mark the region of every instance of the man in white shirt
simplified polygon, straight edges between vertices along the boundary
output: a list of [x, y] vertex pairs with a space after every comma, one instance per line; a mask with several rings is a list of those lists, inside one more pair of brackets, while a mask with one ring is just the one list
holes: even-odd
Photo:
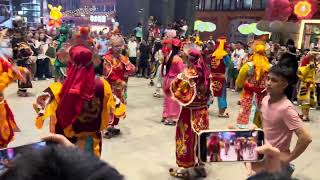
[[136, 66], [137, 56], [138, 43], [136, 42], [135, 38], [136, 37], [132, 35], [128, 43], [129, 59], [132, 64]]
[[242, 42], [238, 41], [235, 45], [235, 49], [232, 54], [231, 59], [233, 63], [234, 67], [232, 71], [231, 69], [229, 76], [230, 82], [230, 89], [232, 89], [232, 91], [235, 91], [235, 80], [236, 80], [240, 69], [243, 64], [243, 60], [245, 55], [245, 52], [243, 48]]
[[96, 41], [96, 45], [99, 46], [98, 50], [99, 50], [98, 54], [101, 56], [104, 56], [108, 51], [108, 44], [107, 35], [102, 33], [100, 33], [99, 37]]
[[181, 29], [180, 36], [181, 37], [186, 37], [186, 34], [188, 30], [188, 26], [185, 20], [181, 20], [181, 24], [180, 31]]
[[96, 67], [95, 66], [95, 70], [96, 74], [101, 75], [103, 75], [103, 56], [107, 53], [109, 49], [108, 48], [108, 43], [107, 34], [106, 34], [102, 32], [101, 33], [100, 31], [99, 36], [96, 40], [96, 46], [98, 49], [98, 55], [100, 56], [101, 60], [100, 65]]

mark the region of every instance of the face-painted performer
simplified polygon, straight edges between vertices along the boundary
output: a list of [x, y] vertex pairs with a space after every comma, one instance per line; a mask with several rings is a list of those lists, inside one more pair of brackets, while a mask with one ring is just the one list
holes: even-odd
[[[135, 73], [135, 66], [130, 62], [128, 57], [124, 56], [121, 54], [124, 44], [124, 40], [121, 35], [113, 35], [110, 39], [112, 47], [104, 57], [104, 76], [106, 80], [110, 83], [112, 90], [113, 94], [120, 99], [121, 103], [126, 104], [125, 91], [126, 85], [127, 87], [128, 76]], [[109, 123], [109, 126], [106, 131], [104, 137], [111, 138], [115, 136], [120, 134], [120, 129], [114, 128], [119, 122], [119, 118], [112, 116]]]

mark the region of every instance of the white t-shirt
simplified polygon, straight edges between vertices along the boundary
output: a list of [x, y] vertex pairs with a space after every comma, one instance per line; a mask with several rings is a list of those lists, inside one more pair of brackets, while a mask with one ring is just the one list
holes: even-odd
[[234, 66], [234, 68], [238, 68], [239, 70], [241, 63], [241, 62], [243, 59], [245, 55], [245, 53], [244, 49], [235, 49], [233, 53], [232, 54], [232, 59]]
[[184, 37], [185, 37], [188, 29], [188, 27], [189, 26], [185, 25], [182, 27], [181, 28], [182, 31], [180, 35]]
[[129, 57], [137, 57], [137, 49], [138, 45], [136, 41], [129, 41], [128, 43]]

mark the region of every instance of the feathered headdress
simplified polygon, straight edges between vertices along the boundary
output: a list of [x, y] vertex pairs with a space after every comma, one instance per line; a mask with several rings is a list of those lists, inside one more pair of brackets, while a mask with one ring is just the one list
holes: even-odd
[[216, 49], [212, 55], [212, 57], [216, 57], [214, 58], [220, 60], [222, 59], [228, 54], [226, 50], [225, 50], [227, 39], [226, 41], [226, 37], [221, 37], [217, 40]]
[[255, 67], [255, 70], [256, 80], [259, 81], [264, 73], [268, 72], [270, 68], [270, 64], [266, 56], [265, 55], [266, 46], [265, 45], [265, 41], [257, 40], [253, 43], [253, 49], [254, 53], [253, 54], [249, 59], [249, 61], [252, 61]]

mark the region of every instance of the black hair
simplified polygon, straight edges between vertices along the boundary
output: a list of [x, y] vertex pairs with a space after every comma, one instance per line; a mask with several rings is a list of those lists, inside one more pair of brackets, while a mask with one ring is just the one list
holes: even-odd
[[297, 75], [295, 74], [293, 69], [287, 66], [283, 65], [280, 63], [277, 64], [271, 67], [270, 72], [271, 73], [277, 76], [279, 76], [287, 81], [288, 84], [286, 88], [285, 88], [283, 93], [284, 93], [289, 100], [291, 100], [293, 96], [293, 92], [294, 88], [293, 85], [295, 85], [296, 81], [296, 79]]
[[[168, 74], [170, 70], [174, 56], [178, 54], [180, 50], [180, 47], [179, 47], [172, 45], [172, 51], [170, 56], [167, 62], [162, 64], [164, 65], [163, 66], [165, 65], [166, 65], [166, 74]], [[164, 69], [163, 67], [162, 67], [162, 74], [165, 74], [163, 73]]]
[[288, 39], [286, 43], [286, 46], [292, 45], [290, 46], [295, 46], [294, 40], [292, 39]]
[[291, 83], [292, 79], [292, 77], [294, 74], [292, 69], [286, 66], [281, 64], [280, 62], [279, 64], [277, 64], [271, 67], [270, 72], [271, 73], [275, 75], [279, 76], [286, 80], [288, 83], [289, 84]]
[[236, 41], [236, 44], [239, 44], [243, 46], [244, 44], [240, 41]]
[[260, 173], [259, 173], [255, 175], [248, 178], [246, 179], [249, 180], [291, 180], [290, 176], [289, 178], [285, 173], [280, 172], [276, 173], [262, 172]]
[[162, 43], [160, 42], [155, 42], [154, 45], [154, 54], [153, 55], [157, 52], [162, 49]]
[[123, 180], [123, 176], [115, 169], [91, 154], [83, 152], [77, 149], [73, 148], [68, 148], [58, 145], [48, 146], [41, 150], [33, 151], [28, 152], [15, 159], [13, 163], [0, 177], [1, 180], [90, 180]]
[[311, 50], [307, 48], [302, 50], [304, 51], [302, 52], [309, 52]]

